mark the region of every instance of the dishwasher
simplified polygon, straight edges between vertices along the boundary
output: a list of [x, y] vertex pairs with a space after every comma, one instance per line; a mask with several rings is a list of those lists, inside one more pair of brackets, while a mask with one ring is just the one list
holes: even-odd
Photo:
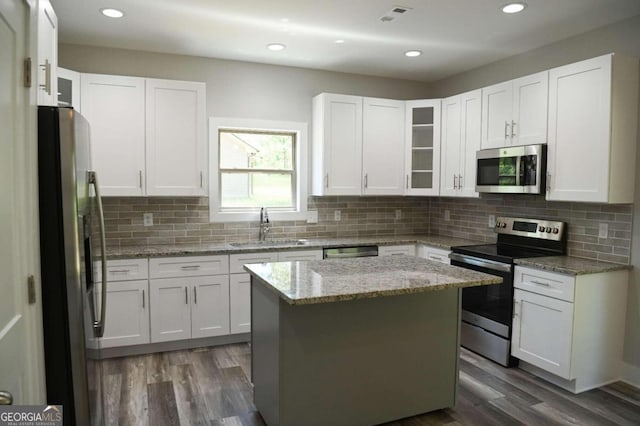
[[378, 256], [378, 246], [364, 246], [346, 247], [324, 248], [323, 251], [323, 259], [347, 258], [366, 257]]

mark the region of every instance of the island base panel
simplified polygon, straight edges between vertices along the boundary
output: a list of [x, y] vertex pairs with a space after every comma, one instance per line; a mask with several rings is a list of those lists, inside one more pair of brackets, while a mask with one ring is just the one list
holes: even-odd
[[268, 425], [364, 425], [385, 422], [455, 405], [459, 352], [460, 290], [456, 289], [310, 305], [289, 305], [274, 292], [252, 277], [252, 367], [255, 404]]

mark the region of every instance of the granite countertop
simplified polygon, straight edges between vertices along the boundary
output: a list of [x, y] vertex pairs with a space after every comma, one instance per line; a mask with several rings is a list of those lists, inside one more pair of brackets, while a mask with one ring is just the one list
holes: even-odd
[[[107, 249], [107, 258], [112, 259], [121, 259], [147, 257], [154, 257], [200, 255], [213, 255], [268, 251], [280, 251], [314, 249], [318, 249], [326, 247], [341, 247], [371, 245], [390, 245], [413, 244], [421, 243], [447, 250], [454, 246], [476, 244], [482, 244], [480, 242], [442, 236], [422, 235], [406, 235], [404, 236], [384, 236], [297, 240], [268, 240], [264, 243], [252, 242], [188, 245], [182, 244], [166, 245], [121, 246]], [[303, 245], [297, 241], [305, 241]]]
[[515, 263], [518, 265], [536, 268], [544, 270], [572, 275], [577, 275], [592, 274], [626, 269], [630, 269], [631, 265], [626, 265], [581, 258], [568, 256], [552, 256], [548, 257], [526, 258], [515, 259]]
[[502, 278], [492, 275], [405, 255], [370, 257], [301, 262], [279, 262], [243, 265], [245, 269], [289, 304], [295, 305], [334, 302], [365, 298], [406, 294], [502, 283]]

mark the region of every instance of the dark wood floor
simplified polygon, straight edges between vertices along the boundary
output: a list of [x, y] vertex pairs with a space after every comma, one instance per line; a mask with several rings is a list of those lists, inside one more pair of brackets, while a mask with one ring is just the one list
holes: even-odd
[[[106, 396], [106, 418], [109, 425], [256, 425], [265, 425], [252, 402], [252, 388], [250, 382], [250, 348], [247, 343], [225, 346], [105, 360], [102, 364], [105, 376]], [[461, 355], [459, 389], [456, 407], [388, 423], [394, 426], [443, 425], [634, 425], [640, 425], [640, 390], [621, 382], [577, 395], [566, 392], [517, 368], [506, 369], [463, 349]]]

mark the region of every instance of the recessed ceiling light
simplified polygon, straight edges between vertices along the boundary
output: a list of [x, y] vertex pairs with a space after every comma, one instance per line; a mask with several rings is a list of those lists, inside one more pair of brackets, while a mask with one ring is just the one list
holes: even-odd
[[522, 11], [527, 7], [526, 3], [516, 2], [514, 3], [510, 3], [503, 6], [502, 9], [503, 12], [509, 14], [517, 13]]
[[416, 57], [421, 55], [423, 53], [419, 50], [410, 50], [405, 52], [405, 56], [410, 57]]
[[337, 39], [339, 40], [335, 40], [336, 45], [337, 44], [341, 44], [345, 43], [345, 40], [341, 39]]
[[120, 10], [111, 8], [104, 8], [99, 11], [105, 16], [111, 18], [120, 18], [124, 16], [124, 12]]
[[267, 45], [267, 48], [272, 51], [281, 51], [285, 49], [287, 47], [283, 44], [279, 43], [271, 43]]

